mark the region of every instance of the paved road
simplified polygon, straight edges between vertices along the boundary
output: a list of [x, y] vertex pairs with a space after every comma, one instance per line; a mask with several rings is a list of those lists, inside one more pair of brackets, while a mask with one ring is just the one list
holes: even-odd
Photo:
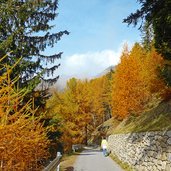
[[101, 151], [97, 149], [86, 149], [88, 150], [84, 150], [78, 157], [74, 166], [74, 171], [123, 171], [123, 169], [122, 169], [109, 157], [104, 157]]

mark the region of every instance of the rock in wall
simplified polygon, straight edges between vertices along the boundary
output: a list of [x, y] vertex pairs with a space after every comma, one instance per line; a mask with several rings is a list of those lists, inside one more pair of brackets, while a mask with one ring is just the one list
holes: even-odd
[[115, 155], [122, 161], [126, 162], [131, 166], [133, 167], [135, 171], [171, 171], [171, 131], [166, 131], [162, 132], [148, 132], [138, 133], [120, 134], [110, 135], [108, 139], [109, 146], [111, 153]]

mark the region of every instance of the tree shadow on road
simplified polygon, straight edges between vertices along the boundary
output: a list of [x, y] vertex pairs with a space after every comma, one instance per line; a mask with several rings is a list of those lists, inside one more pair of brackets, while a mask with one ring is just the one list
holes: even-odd
[[78, 154], [73, 154], [76, 155], [80, 155], [78, 156], [87, 155], [96, 155], [92, 153], [80, 153]]
[[65, 170], [63, 171], [74, 171], [74, 167], [69, 167], [65, 168]]
[[93, 149], [89, 150], [86, 150], [86, 152], [101, 152], [103, 150], [99, 149]]

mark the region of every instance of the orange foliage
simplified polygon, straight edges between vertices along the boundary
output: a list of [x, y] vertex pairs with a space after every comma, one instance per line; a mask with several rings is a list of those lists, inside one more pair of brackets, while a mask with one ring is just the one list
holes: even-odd
[[124, 118], [131, 114], [137, 114], [142, 111], [145, 105], [150, 99], [152, 95], [152, 93], [160, 93], [162, 92], [164, 88], [164, 84], [163, 80], [159, 77], [158, 71], [157, 69], [162, 67], [162, 64], [163, 60], [160, 55], [158, 55], [154, 49], [148, 54], [144, 51], [144, 50], [139, 44], [135, 44], [133, 48], [130, 53], [126, 48], [125, 48], [121, 57], [121, 62], [117, 67], [114, 76], [113, 86], [112, 93], [113, 115], [122, 118]]
[[59, 128], [62, 133], [62, 135], [60, 139], [61, 143], [62, 143], [64, 152], [70, 152], [71, 150], [72, 144], [78, 143], [82, 143], [85, 138], [85, 130], [86, 122], [88, 122], [88, 106], [86, 96], [85, 97], [86, 86], [83, 85], [81, 81], [77, 80], [73, 78], [68, 81], [67, 86], [65, 90], [65, 92], [59, 93], [60, 92], [55, 92], [51, 98], [47, 101], [47, 106], [49, 109], [49, 114], [53, 114], [53, 118], [58, 118], [59, 121], [60, 119], [60, 128]]
[[91, 108], [92, 120], [94, 127], [95, 128], [101, 124], [105, 121], [110, 118], [111, 95], [111, 82], [110, 78], [107, 77], [110, 75], [106, 75], [101, 77], [91, 80], [90, 83], [91, 103]]
[[110, 112], [109, 108], [111, 100], [110, 89], [109, 83], [109, 79], [105, 76], [104, 77], [98, 78], [90, 81], [84, 80], [80, 80], [73, 78], [68, 81], [67, 86], [64, 92], [60, 93], [56, 91], [51, 98], [47, 102], [48, 114], [50, 115], [52, 114], [54, 118], [60, 118], [60, 131], [63, 133], [60, 139], [62, 143], [64, 148], [64, 152], [69, 152], [73, 144], [82, 143], [86, 143], [90, 135], [94, 130], [98, 126], [105, 121], [106, 117], [105, 116], [105, 112], [109, 113]]
[[15, 90], [13, 84], [16, 80], [11, 81], [9, 75], [11, 70], [7, 68], [7, 73], [0, 77], [0, 95], [1, 93], [0, 100], [0, 152], [1, 170], [7, 171], [12, 170], [20, 171], [31, 170], [40, 170], [42, 165], [41, 160], [47, 158], [47, 153], [48, 141], [46, 135], [46, 131], [43, 127], [39, 122], [39, 120], [34, 117], [36, 110], [31, 108], [31, 101], [21, 107], [22, 100], [24, 95], [23, 90], [19, 91]]
[[103, 86], [103, 82], [102, 78], [96, 78], [98, 79], [91, 80], [90, 84], [91, 96], [91, 111], [93, 119], [93, 124], [94, 128], [101, 124], [104, 121], [103, 116], [104, 110], [102, 100], [102, 94]]

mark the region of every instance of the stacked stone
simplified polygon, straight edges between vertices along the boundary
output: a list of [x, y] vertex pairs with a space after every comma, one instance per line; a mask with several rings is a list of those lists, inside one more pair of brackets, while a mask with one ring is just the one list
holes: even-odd
[[120, 159], [121, 161], [126, 162], [133, 168], [137, 171], [171, 171], [171, 131], [157, 131], [155, 132], [131, 133], [127, 134], [117, 134], [109, 136], [108, 140], [109, 144], [110, 151]]

